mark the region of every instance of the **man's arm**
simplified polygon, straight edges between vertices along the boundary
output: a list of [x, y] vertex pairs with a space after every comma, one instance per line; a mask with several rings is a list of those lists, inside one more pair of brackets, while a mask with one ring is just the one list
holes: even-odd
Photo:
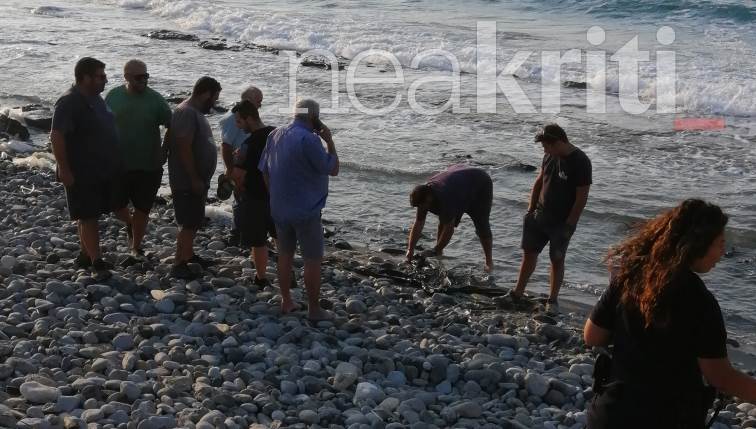
[[67, 187], [71, 186], [74, 182], [74, 177], [69, 165], [67, 155], [65, 138], [63, 132], [53, 129], [50, 134], [50, 138], [53, 154], [56, 160], [59, 178], [63, 185]]
[[222, 142], [221, 147], [221, 154], [224, 165], [227, 173], [233, 171], [234, 166], [233, 151], [233, 147], [229, 144], [225, 142]]
[[160, 166], [164, 165], [168, 158], [170, 149], [170, 128], [166, 128], [166, 130], [161, 147], [160, 151]]
[[536, 210], [541, 191], [543, 183], [543, 171], [541, 170], [533, 186], [531, 191], [529, 203], [527, 211], [532, 212]]
[[576, 195], [575, 202], [565, 223], [574, 227], [576, 226], [587, 202], [588, 198], [589, 191], [590, 185], [584, 185], [576, 188]]
[[192, 147], [193, 135], [191, 134], [187, 136], [176, 137], [174, 151], [175, 149], [182, 166], [185, 170], [191, 182], [192, 191], [194, 194], [201, 195], [205, 192], [205, 185], [197, 173]]
[[327, 148], [327, 152], [335, 158], [335, 163], [333, 168], [329, 173], [330, 176], [337, 176], [339, 172], [340, 163], [339, 162], [339, 158], [337, 154], [334, 142], [329, 128], [324, 125], [320, 131], [319, 135], [326, 143]]
[[427, 210], [418, 207], [415, 221], [410, 230], [408, 243], [408, 247], [406, 255], [408, 263], [409, 261], [410, 263], [414, 254], [415, 247], [421, 235], [427, 215]]

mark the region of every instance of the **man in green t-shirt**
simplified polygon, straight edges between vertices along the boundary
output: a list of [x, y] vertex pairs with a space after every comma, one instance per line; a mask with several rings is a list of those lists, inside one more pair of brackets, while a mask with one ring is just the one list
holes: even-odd
[[[160, 126], [169, 127], [171, 120], [171, 111], [169, 106], [161, 95], [147, 86], [149, 75], [145, 64], [138, 60], [129, 60], [124, 67], [124, 77], [127, 83], [111, 90], [106, 97], [106, 102], [115, 116], [124, 171], [114, 194], [114, 212], [117, 218], [126, 223], [130, 249], [132, 256], [140, 257], [144, 255], [141, 245], [146, 231], [150, 211], [161, 183], [163, 172], [162, 167], [166, 160], [166, 144], [161, 145], [161, 135]], [[130, 201], [134, 209], [133, 216], [127, 207]]]

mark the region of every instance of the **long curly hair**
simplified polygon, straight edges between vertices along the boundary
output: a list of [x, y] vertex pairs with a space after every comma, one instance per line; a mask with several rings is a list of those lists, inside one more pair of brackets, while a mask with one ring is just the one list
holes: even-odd
[[646, 329], [656, 322], [662, 314], [664, 297], [675, 277], [690, 266], [693, 261], [704, 256], [715, 239], [723, 232], [729, 217], [717, 206], [698, 199], [687, 199], [679, 205], [640, 225], [636, 233], [618, 245], [610, 249], [607, 259], [613, 278], [622, 291], [621, 302], [626, 308], [636, 308], [643, 318]]

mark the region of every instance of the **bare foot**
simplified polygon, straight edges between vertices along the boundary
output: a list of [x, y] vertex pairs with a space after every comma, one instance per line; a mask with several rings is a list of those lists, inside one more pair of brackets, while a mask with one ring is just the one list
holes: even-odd
[[301, 310], [302, 309], [301, 305], [292, 301], [281, 302], [281, 314], [287, 314], [292, 312]]
[[484, 272], [489, 273], [491, 273], [493, 270], [493, 264], [488, 264], [487, 262], [484, 266]]
[[331, 320], [335, 318], [335, 316], [331, 311], [325, 310], [321, 308], [317, 308], [317, 309], [309, 311], [308, 318], [310, 321], [315, 322], [327, 320]]

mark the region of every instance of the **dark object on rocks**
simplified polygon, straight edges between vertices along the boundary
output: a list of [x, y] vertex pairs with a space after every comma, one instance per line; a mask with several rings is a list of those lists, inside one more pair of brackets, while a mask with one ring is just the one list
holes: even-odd
[[334, 243], [334, 247], [338, 249], [347, 250], [352, 250], [353, 248], [350, 243], [344, 240], [339, 240]]
[[566, 340], [570, 338], [570, 333], [564, 329], [553, 325], [545, 324], [537, 328], [537, 333], [544, 336], [550, 341], [562, 341]]
[[191, 96], [191, 94], [187, 93], [174, 94], [170, 93], [172, 94], [168, 94], [163, 98], [169, 103], [175, 104], [179, 104]]
[[551, 325], [555, 325], [557, 324], [556, 320], [549, 316], [545, 314], [538, 314], [533, 317], [533, 319], [539, 322]]
[[43, 106], [38, 104], [29, 104], [21, 107], [21, 111], [24, 113], [23, 117], [24, 121], [27, 126], [42, 130], [48, 132], [51, 130], [52, 120], [52, 112]]
[[217, 106], [213, 106], [213, 110], [218, 113], [224, 113], [228, 112], [229, 109], [225, 107], [216, 105]]
[[14, 136], [24, 141], [28, 140], [29, 136], [29, 132], [27, 128], [22, 124], [18, 121], [12, 118], [5, 114], [0, 114], [0, 132], [4, 132], [10, 136]]
[[228, 49], [228, 47], [226, 43], [222, 41], [209, 41], [205, 40], [207, 41], [202, 41], [199, 43], [199, 47], [209, 50], [224, 50]]
[[261, 45], [253, 43], [248, 43], [244, 45], [244, 46], [249, 49], [257, 50], [265, 52], [268, 52], [277, 55], [279, 54], [279, 49], [263, 45]]
[[154, 205], [161, 205], [159, 206], [167, 205], [168, 203], [166, 199], [164, 197], [160, 196], [156, 196], [154, 200]]
[[191, 34], [183, 33], [177, 31], [167, 30], [156, 30], [143, 35], [146, 37], [161, 40], [172, 40], [193, 41], [197, 41], [200, 39], [196, 36]]
[[587, 88], [587, 84], [586, 82], [572, 81], [565, 81], [563, 84], [564, 87], [570, 88], [585, 89]]
[[521, 162], [517, 164], [518, 169], [523, 170], [521, 171], [529, 172], [536, 171], [537, 169], [537, 167], [527, 164], [521, 163]]
[[[310, 67], [321, 68], [325, 70], [331, 70], [334, 64], [325, 57], [316, 56], [314, 57], [309, 57], [303, 58], [300, 64], [306, 67]], [[343, 61], [337, 60], [336, 67], [340, 70], [345, 70], [346, 65]]]
[[379, 252], [385, 253], [391, 255], [393, 255], [397, 256], [405, 254], [405, 251], [402, 249], [386, 247], [384, 248], [379, 249]]

